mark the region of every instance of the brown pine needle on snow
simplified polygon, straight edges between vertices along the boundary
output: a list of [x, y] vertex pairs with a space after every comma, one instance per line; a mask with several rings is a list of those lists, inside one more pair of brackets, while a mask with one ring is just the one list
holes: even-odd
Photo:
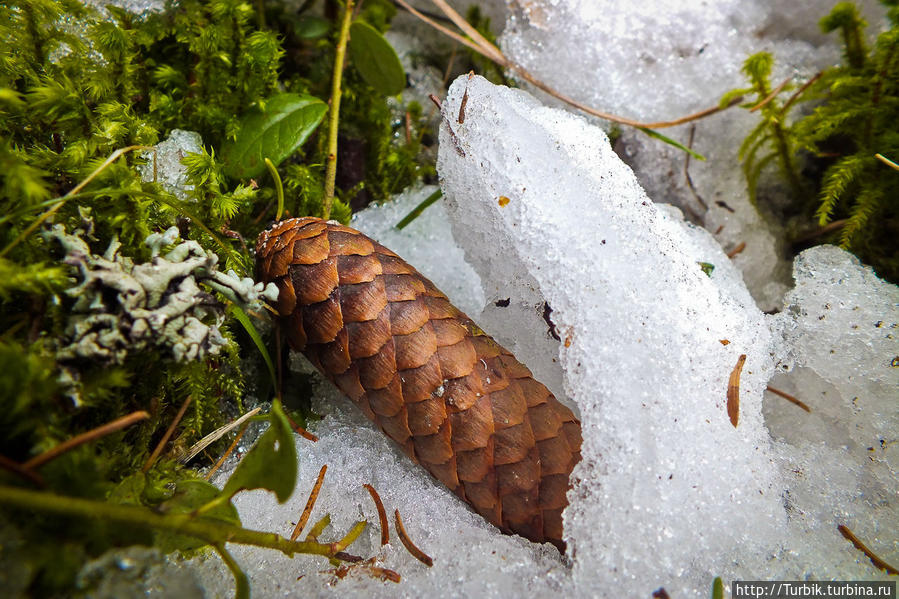
[[395, 521], [397, 532], [401, 541], [408, 551], [417, 559], [429, 567], [433, 567], [433, 560], [413, 543], [406, 532], [401, 519], [398, 508], [395, 512]]

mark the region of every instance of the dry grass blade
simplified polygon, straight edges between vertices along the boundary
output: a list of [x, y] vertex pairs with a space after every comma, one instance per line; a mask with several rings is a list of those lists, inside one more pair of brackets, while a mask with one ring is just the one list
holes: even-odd
[[27, 237], [44, 222], [60, 210], [70, 197], [76, 195], [104, 170], [122, 155], [137, 150], [150, 150], [154, 152], [154, 182], [156, 179], [156, 148], [152, 146], [134, 145], [125, 148], [121, 148], [115, 151], [97, 168], [85, 179], [59, 199], [60, 201], [37, 218], [24, 230], [7, 246], [0, 253], [0, 257], [4, 256], [12, 249]]
[[412, 542], [407, 533], [402, 522], [398, 508], [395, 512], [395, 521], [397, 532], [401, 541], [407, 550], [417, 559], [429, 567], [433, 567], [433, 560]]
[[327, 469], [327, 463], [321, 468], [316, 481], [311, 491], [305, 507], [300, 519], [296, 525], [291, 535], [290, 539], [294, 541], [298, 538], [307, 523], [318, 497]]
[[727, 390], [727, 412], [733, 426], [736, 428], [738, 424], [739, 414], [739, 405], [740, 401], [739, 396], [740, 379], [741, 373], [747, 357], [745, 354], [741, 354], [738, 359], [737, 363], [730, 375]]
[[237, 445], [246, 431], [249, 425], [246, 421], [227, 450], [214, 465], [207, 474], [205, 478], [207, 481], [210, 480], [217, 470], [223, 465], [225, 461], [235, 449]]
[[76, 447], [100, 438], [128, 427], [137, 422], [150, 417], [146, 411], [137, 411], [101, 426], [76, 436], [56, 446], [29, 460], [22, 465], [27, 470], [32, 470], [54, 459]]
[[881, 153], [876, 153], [875, 156], [878, 160], [896, 170], [899, 171], [899, 164], [887, 158]]
[[891, 575], [899, 575], [899, 570], [882, 560], [875, 554], [854, 535], [850, 529], [844, 525], [838, 525], [839, 532], [859, 550], [867, 556], [875, 566]]
[[469, 39], [443, 26], [414, 8], [405, 0], [395, 0], [396, 3], [421, 20], [450, 38], [484, 56], [504, 68], [511, 70], [535, 87], [581, 111], [605, 120], [638, 128], [657, 129], [671, 127], [703, 118], [731, 107], [742, 101], [742, 97], [736, 98], [726, 106], [715, 106], [674, 120], [646, 123], [600, 111], [558, 91], [535, 77], [523, 67], [510, 60], [494, 45], [487, 40], [444, 0], [431, 0], [435, 5], [455, 24], [471, 38]]
[[807, 412], [812, 412], [809, 406], [797, 398], [785, 392], [768, 385], [766, 388], [766, 390], [785, 399], [794, 404], [798, 406]]
[[381, 531], [381, 546], [385, 545], [389, 543], [389, 529], [387, 517], [385, 509], [381, 499], [379, 495], [372, 485], [368, 484], [362, 485], [366, 488], [375, 503], [378, 514]]
[[179, 422], [180, 422], [192, 400], [192, 396], [189, 395], [184, 402], [173, 420], [163, 436], [147, 460], [142, 469], [143, 472], [147, 472], [152, 466], [158, 458], [166, 444], [167, 444]]
[[179, 457], [180, 463], [187, 463], [207, 447], [235, 428], [241, 425], [250, 418], [256, 415], [261, 409], [261, 407], [257, 407], [239, 418], [217, 429], [193, 445], [183, 456]]

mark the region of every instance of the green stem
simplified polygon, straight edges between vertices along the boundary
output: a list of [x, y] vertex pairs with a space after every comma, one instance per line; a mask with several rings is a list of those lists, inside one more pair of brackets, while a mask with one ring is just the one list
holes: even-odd
[[284, 209], [284, 194], [282, 181], [276, 167], [269, 158], [265, 158], [264, 161], [274, 181], [277, 197], [277, 204], [276, 221], [280, 221], [282, 217]]
[[804, 189], [796, 168], [794, 164], [787, 137], [787, 134], [782, 125], [774, 121], [773, 128], [777, 150], [780, 156], [783, 170], [794, 193], [796, 198], [802, 198], [804, 194]]
[[306, 541], [291, 541], [274, 533], [251, 530], [207, 518], [197, 518], [190, 514], [163, 514], [138, 506], [115, 504], [0, 485], [0, 504], [26, 510], [59, 514], [65, 516], [83, 518], [98, 518], [144, 529], [166, 530], [197, 538], [213, 545], [222, 545], [227, 542], [249, 545], [278, 550], [291, 557], [296, 553], [312, 554], [333, 557], [335, 545]]
[[341, 99], [341, 83], [349, 31], [352, 18], [353, 0], [347, 0], [344, 12], [336, 50], [332, 84], [331, 104], [330, 108], [325, 186], [323, 202], [323, 220], [329, 220], [335, 189], [337, 158], [337, 141], [340, 103]]
[[232, 573], [235, 579], [236, 588], [235, 599], [250, 599], [250, 587], [248, 578], [246, 574], [230, 553], [226, 550], [223, 544], [217, 544], [214, 546], [223, 561]]
[[257, 12], [257, 26], [260, 30], [266, 28], [265, 9], [265, 0], [257, 0], [256, 4]]

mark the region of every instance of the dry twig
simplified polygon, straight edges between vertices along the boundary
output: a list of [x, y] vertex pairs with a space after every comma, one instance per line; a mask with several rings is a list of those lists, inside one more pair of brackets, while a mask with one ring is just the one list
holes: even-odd
[[181, 420], [185, 413], [187, 408], [193, 399], [190, 394], [184, 402], [173, 420], [163, 436], [143, 466], [142, 471], [146, 473], [152, 466], [173, 434], [176, 427]]
[[250, 423], [246, 421], [239, 431], [229, 447], [226, 451], [215, 464], [206, 475], [205, 480], [210, 480], [217, 470], [223, 465], [225, 461], [235, 449], [237, 445], [246, 431]]
[[452, 39], [493, 61], [500, 66], [513, 72], [535, 87], [581, 111], [605, 120], [637, 128], [656, 129], [671, 127], [706, 117], [731, 107], [742, 101], [742, 97], [735, 98], [726, 106], [716, 105], [701, 111], [674, 120], [646, 123], [600, 111], [558, 91], [534, 76], [520, 65], [507, 58], [501, 50], [487, 40], [444, 0], [431, 0], [445, 15], [465, 33], [468, 37], [459, 34], [438, 23], [413, 7], [405, 0], [395, 0], [396, 3], [421, 20]]
[[33, 470], [69, 451], [76, 447], [100, 438], [128, 427], [137, 422], [150, 417], [146, 411], [138, 411], [81, 434], [61, 443], [56, 446], [29, 460], [22, 465], [27, 470]]

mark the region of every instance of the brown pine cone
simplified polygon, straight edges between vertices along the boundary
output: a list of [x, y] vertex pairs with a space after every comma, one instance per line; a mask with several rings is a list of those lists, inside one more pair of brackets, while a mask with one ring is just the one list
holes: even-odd
[[402, 449], [494, 525], [537, 542], [550, 541], [562, 550], [562, 511], [566, 507], [570, 473], [580, 458], [581, 430], [579, 421], [517, 360], [453, 305], [432, 283], [394, 253], [352, 228], [309, 217], [282, 221], [261, 235], [257, 243], [257, 273], [261, 282], [275, 282], [281, 291], [276, 308], [291, 347], [304, 353], [316, 367], [359, 406]]

